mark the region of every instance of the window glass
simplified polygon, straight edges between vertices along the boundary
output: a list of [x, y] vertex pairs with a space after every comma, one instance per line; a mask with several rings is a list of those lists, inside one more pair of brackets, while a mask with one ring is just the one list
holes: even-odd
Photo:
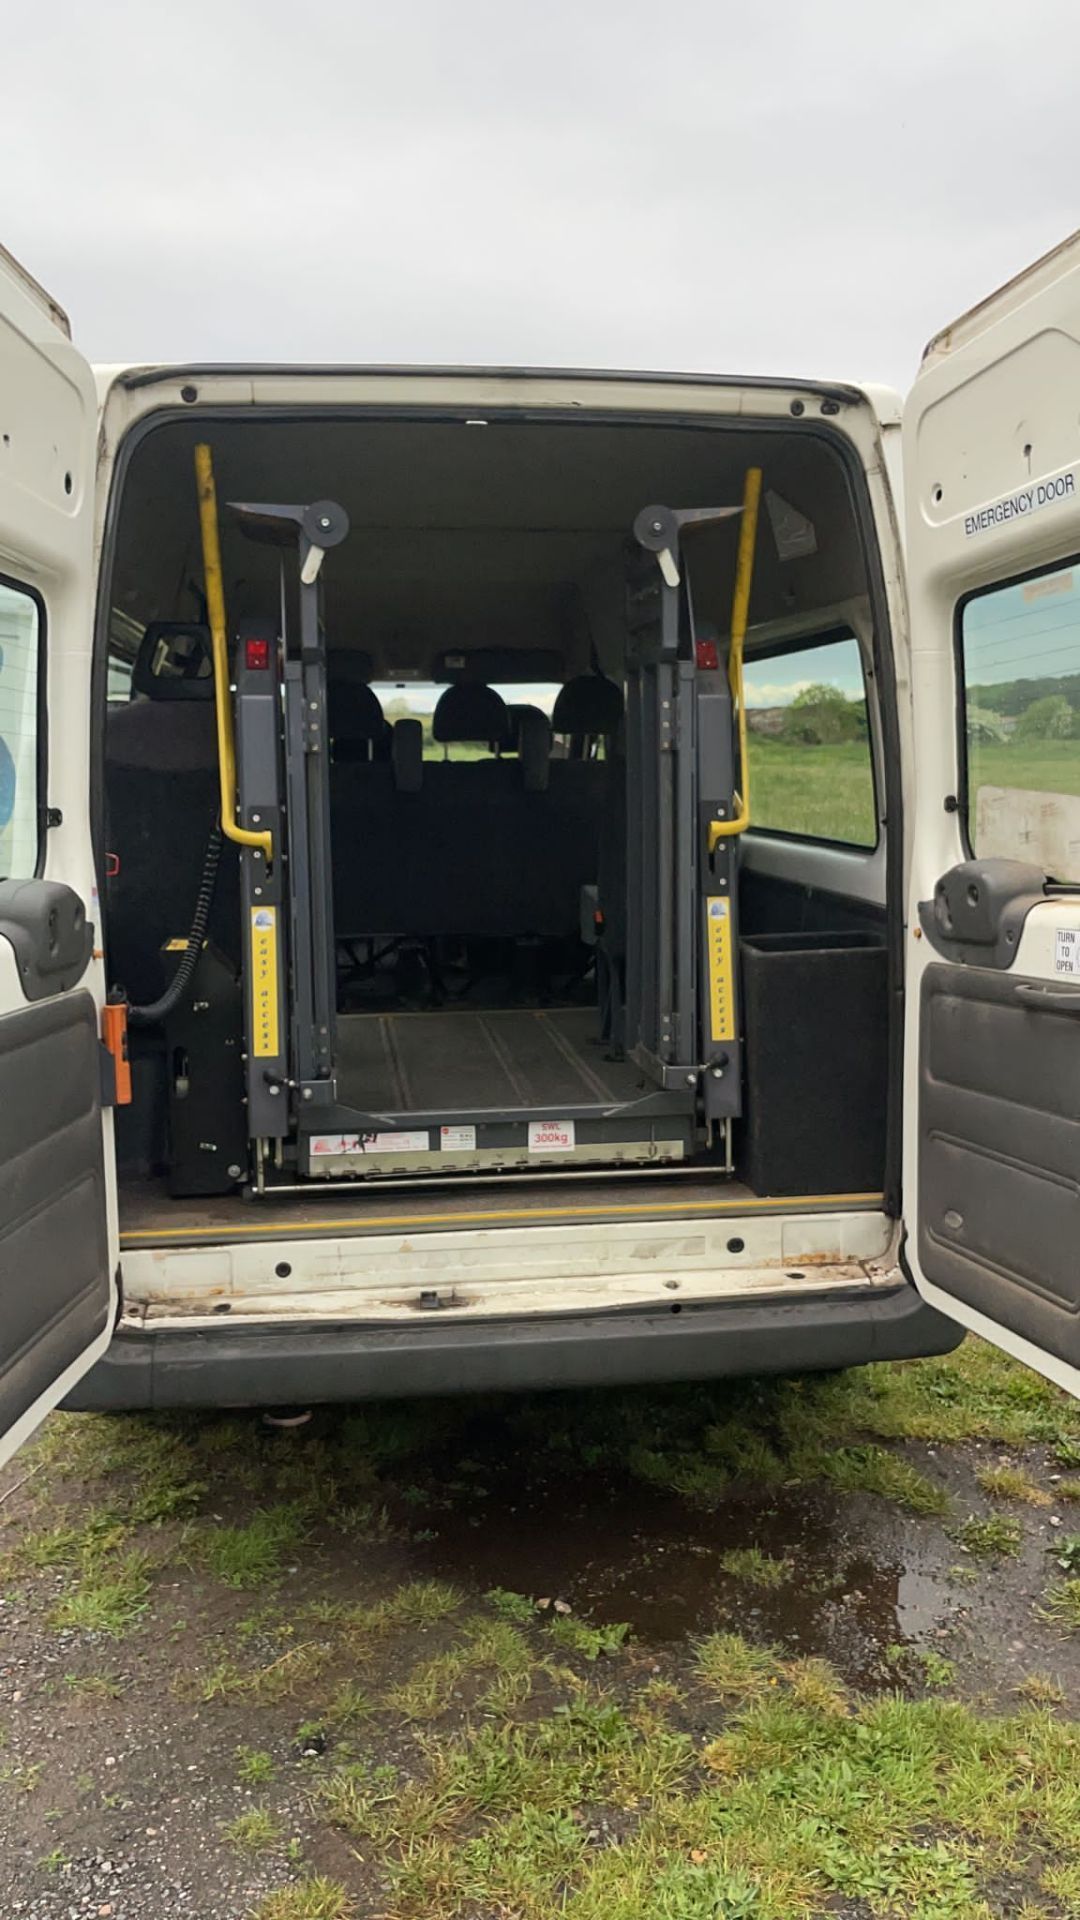
[[853, 635], [848, 634], [753, 657], [745, 663], [751, 827], [871, 848], [877, 841], [875, 796], [865, 688], [859, 645]]
[[1080, 881], [1080, 562], [978, 594], [963, 605], [961, 618], [968, 836], [975, 854], [1026, 860], [1057, 880]]
[[38, 747], [38, 714], [40, 619], [39, 603], [31, 593], [0, 579], [0, 878], [31, 878], [36, 871], [39, 845]]
[[[382, 707], [384, 716], [391, 724], [404, 717], [419, 718], [424, 734], [424, 758], [441, 760], [446, 752], [443, 745], [434, 741], [432, 730], [434, 709], [446, 685], [428, 681], [403, 681], [399, 682], [374, 682], [372, 688]], [[549, 719], [560, 688], [557, 683], [496, 684], [495, 689], [509, 708], [525, 705], [537, 706]], [[483, 742], [453, 742], [449, 748], [449, 757], [457, 761], [489, 757], [489, 746]]]
[[131, 688], [133, 669], [133, 664], [130, 660], [120, 659], [110, 656], [107, 665], [107, 699], [110, 704], [127, 704], [131, 698]]

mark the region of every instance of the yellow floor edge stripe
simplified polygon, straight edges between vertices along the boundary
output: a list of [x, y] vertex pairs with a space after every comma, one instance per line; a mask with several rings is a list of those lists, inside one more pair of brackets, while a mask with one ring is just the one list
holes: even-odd
[[167, 1239], [188, 1242], [242, 1240], [264, 1235], [283, 1239], [346, 1231], [357, 1236], [374, 1229], [408, 1229], [419, 1233], [432, 1224], [465, 1226], [532, 1220], [586, 1219], [625, 1216], [689, 1215], [703, 1213], [721, 1216], [757, 1211], [815, 1213], [833, 1206], [881, 1208], [884, 1198], [880, 1192], [813, 1196], [750, 1198], [718, 1200], [623, 1203], [602, 1205], [530, 1207], [373, 1216], [369, 1218], [335, 1218], [306, 1222], [249, 1222], [239, 1227], [165, 1227], [120, 1233], [120, 1246], [148, 1249]]

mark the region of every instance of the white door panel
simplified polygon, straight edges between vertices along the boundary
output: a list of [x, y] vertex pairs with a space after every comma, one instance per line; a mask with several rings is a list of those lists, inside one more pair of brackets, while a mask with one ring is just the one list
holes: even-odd
[[1059, 964], [1080, 927], [1080, 846], [1071, 847], [1080, 789], [1080, 238], [1075, 237], [931, 342], [904, 415], [904, 456], [915, 771], [908, 931], [904, 1178], [909, 1257], [919, 1291], [933, 1305], [1080, 1395], [1080, 1065], [1080, 981]]
[[90, 669], [94, 580], [92, 542], [96, 396], [90, 368], [72, 346], [61, 311], [5, 253], [0, 256], [0, 1460], [12, 1452], [106, 1348], [115, 1316], [116, 1225], [110, 1118], [102, 1109], [98, 1024], [103, 985], [101, 964], [93, 958], [92, 923], [98, 919], [89, 820]]

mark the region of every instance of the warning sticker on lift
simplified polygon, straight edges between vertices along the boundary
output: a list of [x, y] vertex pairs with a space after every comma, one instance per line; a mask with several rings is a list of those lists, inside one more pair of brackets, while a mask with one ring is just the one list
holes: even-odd
[[311, 1136], [309, 1143], [311, 1156], [323, 1158], [376, 1153], [382, 1154], [427, 1152], [430, 1147], [429, 1133], [425, 1131], [377, 1132], [346, 1135], [336, 1134]]
[[443, 1125], [440, 1129], [440, 1150], [445, 1151], [473, 1151], [476, 1147], [476, 1127], [471, 1125]]
[[575, 1148], [575, 1123], [567, 1121], [539, 1121], [528, 1123], [527, 1147], [530, 1153], [570, 1152]]
[[1059, 975], [1080, 976], [1080, 930], [1058, 928], [1055, 933], [1055, 973]]
[[713, 1042], [732, 1041], [735, 1037], [733, 966], [731, 931], [731, 903], [727, 897], [711, 896], [707, 898], [707, 955], [710, 1015], [710, 1037]]
[[276, 907], [263, 906], [250, 908], [251, 951], [250, 956], [252, 1055], [258, 1058], [273, 1058], [280, 1054]]

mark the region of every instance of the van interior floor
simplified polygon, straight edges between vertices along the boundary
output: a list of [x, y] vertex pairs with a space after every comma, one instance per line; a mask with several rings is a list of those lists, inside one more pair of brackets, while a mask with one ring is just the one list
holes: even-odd
[[236, 1195], [195, 1199], [170, 1197], [164, 1178], [124, 1181], [120, 1195], [121, 1246], [128, 1250], [156, 1246], [253, 1242], [282, 1237], [453, 1230], [482, 1225], [539, 1226], [607, 1221], [737, 1216], [743, 1214], [864, 1212], [882, 1207], [881, 1193], [841, 1193], [810, 1196], [759, 1196], [723, 1171], [681, 1170], [675, 1173], [553, 1179], [535, 1174], [475, 1184], [459, 1180], [404, 1189], [387, 1182], [371, 1182], [371, 1191], [338, 1190], [330, 1183], [301, 1195], [267, 1193], [252, 1201]]
[[611, 1107], [639, 1098], [644, 1088], [640, 1070], [629, 1060], [611, 1058], [598, 1037], [596, 1008], [465, 1010], [372, 1013], [338, 1016], [336, 1061], [339, 1103], [390, 1117], [445, 1111], [450, 1088], [455, 1112], [525, 1109], [578, 1111], [591, 1106]]

